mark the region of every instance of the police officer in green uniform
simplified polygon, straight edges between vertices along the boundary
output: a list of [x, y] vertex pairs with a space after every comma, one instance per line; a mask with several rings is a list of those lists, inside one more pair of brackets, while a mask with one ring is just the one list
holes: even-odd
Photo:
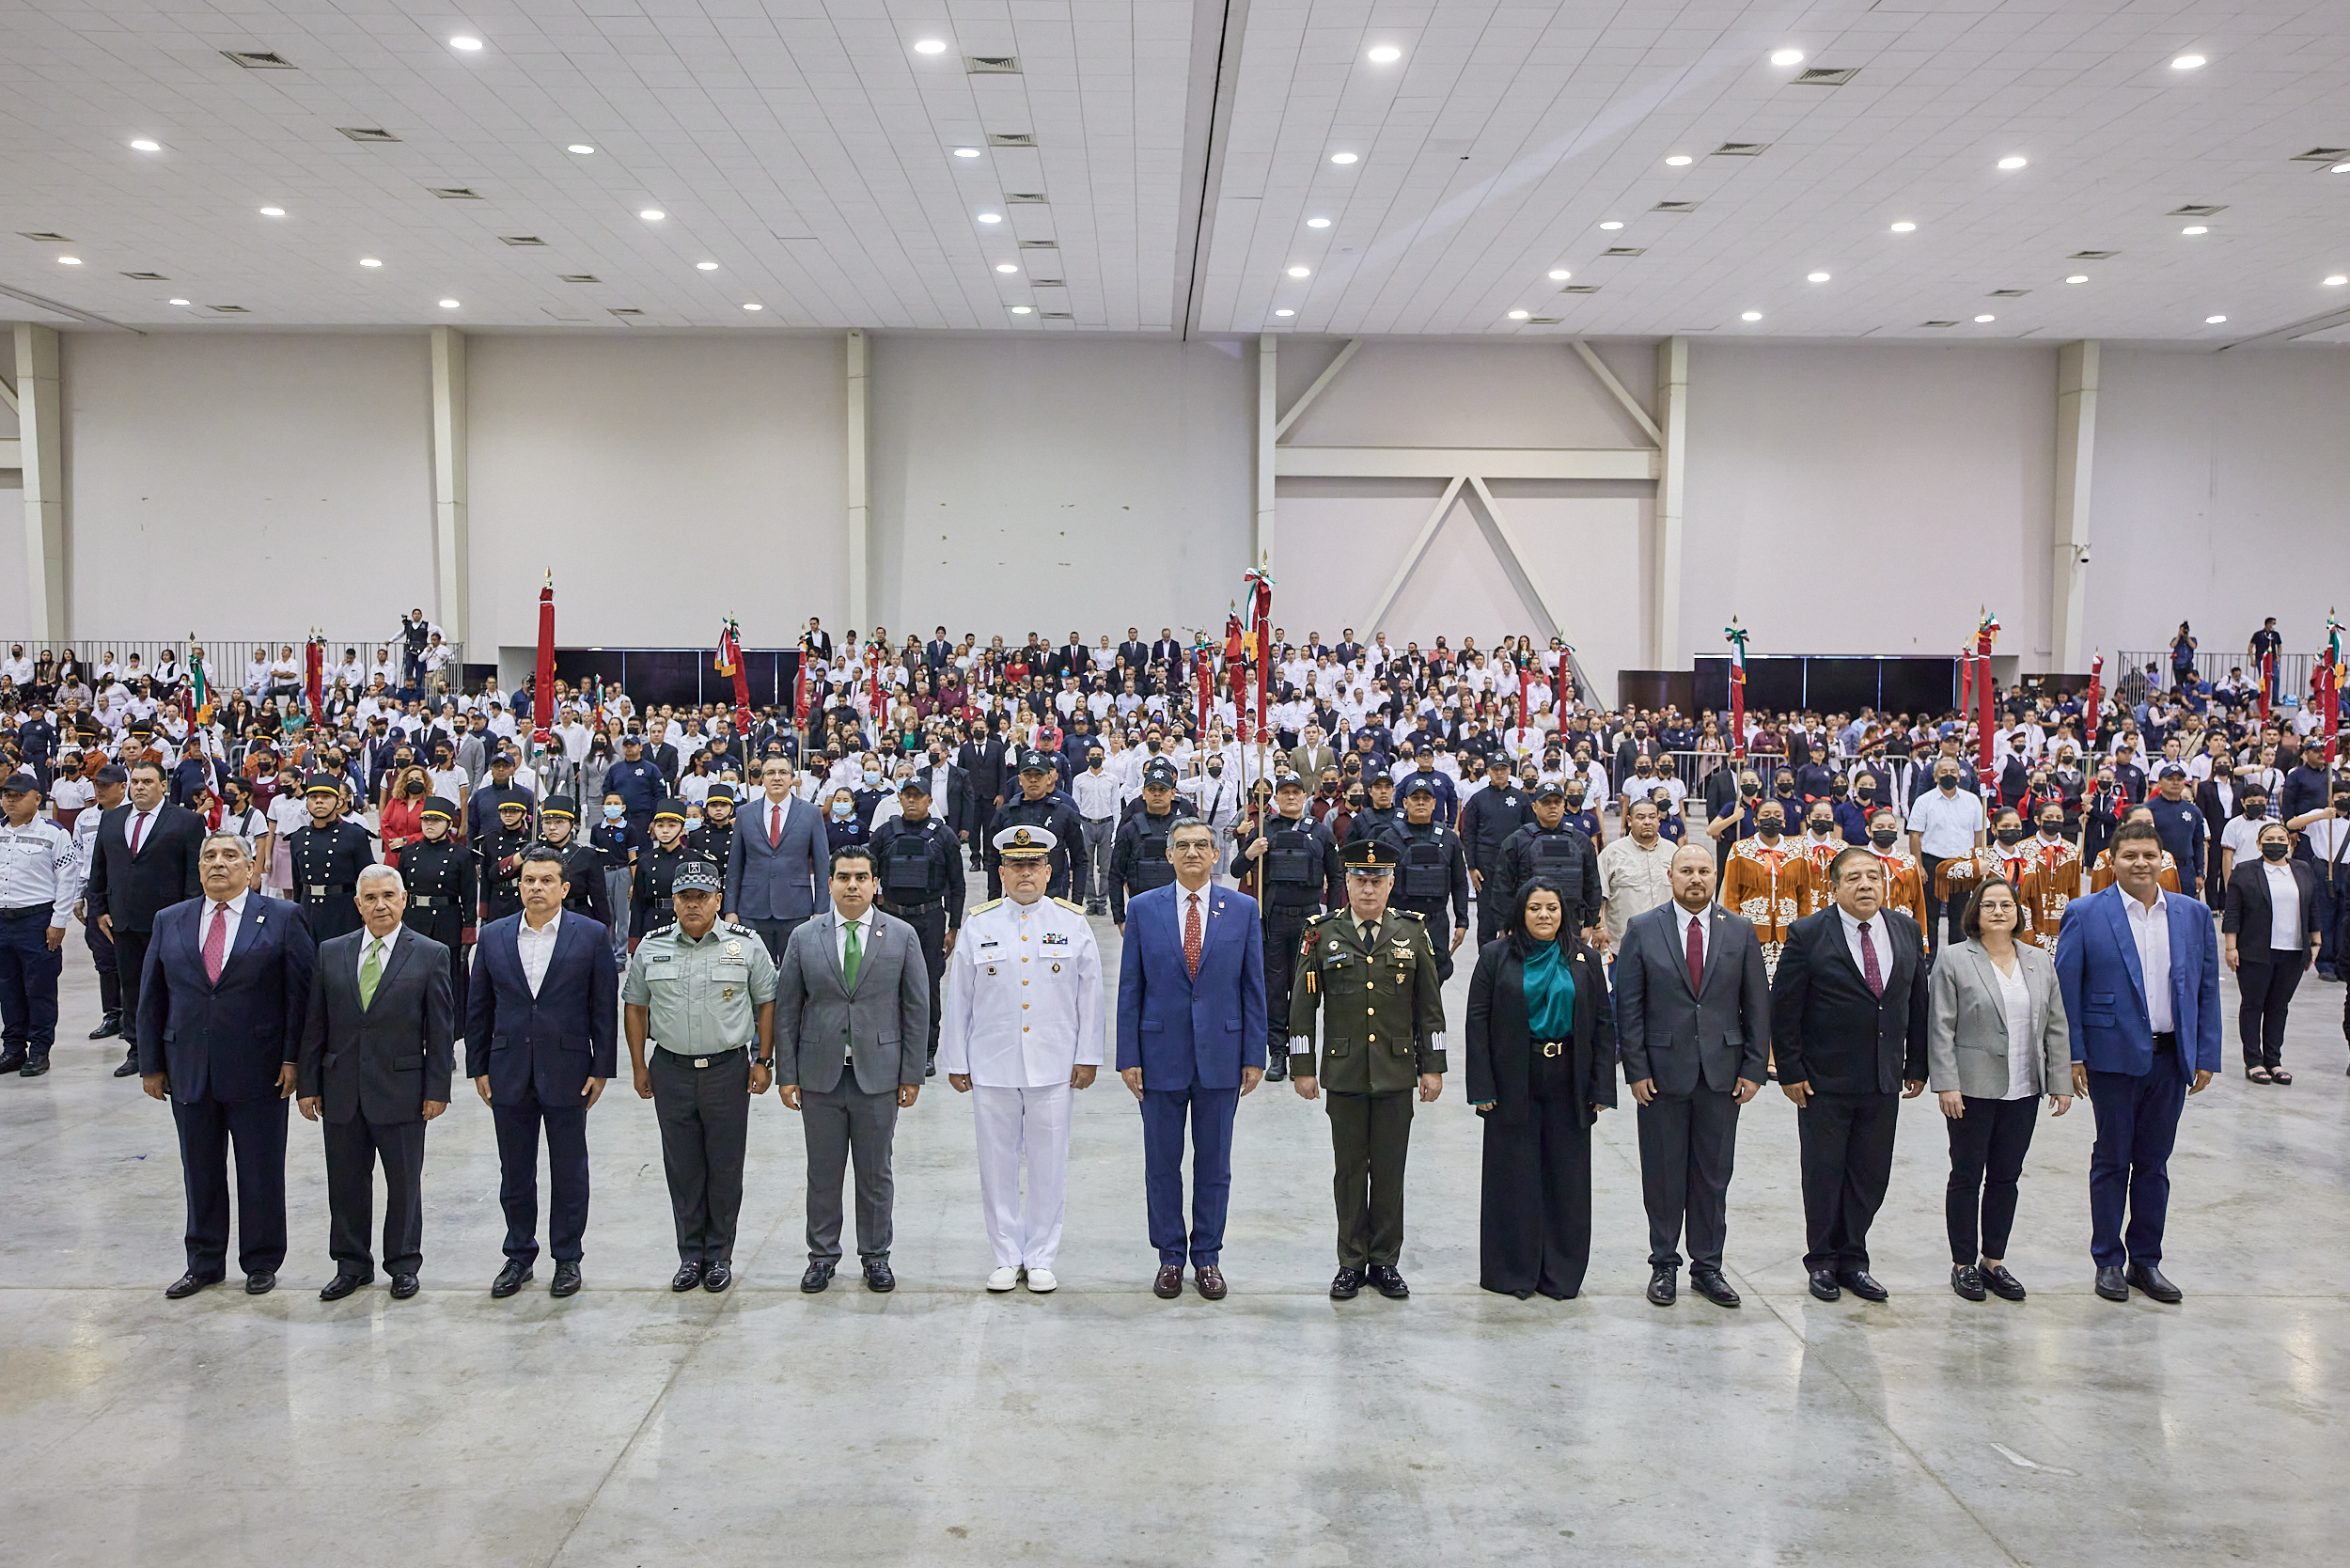
[[[1444, 1017], [1435, 953], [1420, 916], [1387, 907], [1400, 855], [1392, 840], [1383, 836], [1350, 842], [1343, 851], [1347, 905], [1306, 924], [1290, 1006], [1290, 1073], [1300, 1097], [1314, 1099], [1325, 1079], [1334, 1153], [1339, 1268], [1328, 1292], [1332, 1299], [1353, 1299], [1366, 1280], [1391, 1300], [1410, 1294], [1397, 1266], [1402, 1239], [1403, 1181], [1415, 1090], [1421, 1103], [1437, 1099], [1446, 1069]], [[1313, 1031], [1317, 1004], [1324, 1008], [1322, 1071], [1317, 1074]]]
[[1439, 981], [1449, 981], [1454, 969], [1453, 955], [1467, 933], [1469, 883], [1465, 845], [1458, 833], [1436, 819], [1436, 794], [1428, 774], [1415, 775], [1404, 796], [1405, 823], [1399, 831], [1386, 835], [1402, 855], [1392, 902], [1396, 908], [1421, 915], [1427, 925], [1431, 942], [1437, 954]]
[[907, 922], [917, 933], [932, 979], [927, 1075], [934, 1075], [941, 1027], [945, 966], [964, 920], [965, 893], [959, 838], [952, 828], [933, 815], [926, 776], [916, 773], [900, 783], [901, 815], [883, 823], [870, 839], [881, 886], [879, 902], [884, 911]]
[[652, 848], [638, 856], [634, 891], [632, 898], [632, 932], [640, 939], [674, 922], [671, 884], [682, 862], [704, 858], [686, 844], [686, 808], [682, 801], [673, 798], [663, 801], [656, 808], [651, 821]]
[[372, 839], [364, 826], [343, 820], [347, 802], [340, 777], [320, 771], [307, 776], [304, 797], [312, 821], [294, 831], [288, 839], [295, 901], [302, 906], [312, 937], [321, 941], [362, 929], [363, 922], [355, 902], [358, 874], [376, 860]]
[[685, 836], [690, 847], [723, 870], [727, 864], [736, 826], [737, 794], [732, 785], [722, 782], [713, 786], [703, 803], [701, 821]]
[[608, 928], [612, 922], [603, 854], [578, 836], [578, 808], [574, 797], [555, 794], [547, 799], [540, 810], [540, 838], [544, 843], [562, 852], [567, 890], [563, 908], [593, 919]]
[[1292, 978], [1304, 926], [1324, 909], [1344, 903], [1343, 867], [1327, 827], [1308, 817], [1307, 786], [1297, 774], [1284, 770], [1277, 781], [1273, 795], [1274, 815], [1265, 822], [1262, 833], [1245, 836], [1236, 849], [1230, 870], [1238, 878], [1255, 865], [1260, 902], [1269, 1028], [1267, 1078], [1277, 1081], [1287, 1076], [1287, 1043]]
[[529, 806], [524, 799], [509, 797], [496, 803], [494, 823], [486, 828], [477, 848], [480, 862], [478, 875], [482, 909], [480, 924], [521, 913], [522, 903], [519, 883], [523, 855], [530, 844]]
[[478, 863], [474, 851], [451, 835], [459, 808], [445, 797], [431, 796], [420, 805], [421, 838], [401, 850], [399, 869], [409, 895], [402, 917], [402, 926], [443, 945], [449, 952], [455, 1017], [463, 1018], [469, 974], [466, 950], [473, 932], [478, 897]]
[[1053, 835], [1052, 875], [1046, 896], [1067, 899], [1071, 890], [1071, 845], [1083, 846], [1083, 820], [1072, 800], [1058, 789], [1058, 770], [1044, 752], [1028, 748], [1021, 753], [1018, 767], [1019, 794], [995, 812], [984, 833], [984, 861], [990, 899], [1001, 898], [1000, 855], [994, 843], [999, 835], [1016, 826], [1042, 827]]
[[1120, 823], [1113, 841], [1108, 874], [1110, 917], [1122, 933], [1127, 902], [1135, 895], [1166, 886], [1175, 881], [1175, 870], [1167, 855], [1168, 835], [1191, 814], [1182, 807], [1177, 791], [1177, 776], [1171, 761], [1161, 757], [1145, 765], [1138, 809]]
[[666, 896], [675, 917], [640, 940], [622, 985], [623, 1022], [636, 1093], [655, 1102], [680, 1257], [671, 1290], [722, 1292], [728, 1287], [741, 1201], [750, 1102], [771, 1085], [776, 967], [755, 932], [719, 919], [723, 880], [717, 867], [697, 856], [683, 856], [673, 868]]
[[1595, 851], [1589, 837], [1568, 818], [1568, 789], [1554, 778], [1538, 783], [1532, 792], [1535, 821], [1517, 830], [1504, 843], [1485, 887], [1497, 912], [1514, 910], [1519, 888], [1538, 877], [1560, 888], [1562, 906], [1586, 933], [1600, 924], [1601, 887]]

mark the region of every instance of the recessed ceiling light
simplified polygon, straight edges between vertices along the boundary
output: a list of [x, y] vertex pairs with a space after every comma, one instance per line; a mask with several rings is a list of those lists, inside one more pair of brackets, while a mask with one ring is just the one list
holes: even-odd
[[2176, 57], [2170, 63], [2170, 68], [2177, 71], [2190, 71], [2201, 68], [2207, 63], [2206, 56], [2189, 54]]
[[180, 298], [169, 299], [168, 304], [175, 306], [185, 306], [190, 305], [190, 300]]
[[1991, 314], [1978, 314], [1973, 319], [1976, 323], [1987, 323], [1995, 321], [1996, 317]]
[[2207, 226], [2195, 225], [2183, 227], [2181, 233], [2187, 236], [2202, 235], [2209, 231]]
[[1293, 317], [1295, 313], [1293, 309], [1282, 308], [1273, 312], [1276, 317], [1284, 318]]
[[983, 224], [997, 224], [1003, 221], [1002, 214], [992, 212], [981, 212], [977, 215], [977, 221]]
[[1666, 165], [1678, 167], [1690, 165], [1695, 161], [1691, 155], [1682, 154], [1668, 155], [1665, 160]]
[[1801, 51], [1794, 49], [1782, 49], [1772, 54], [1769, 57], [1771, 63], [1776, 66], [1786, 67], [1800, 64], [1806, 57]]
[[1997, 168], [2003, 170], [2012, 170], [2026, 166], [2028, 160], [2021, 156], [2012, 155], [1998, 159]]
[[272, 206], [258, 209], [260, 215], [274, 217], [282, 217], [285, 213], [285, 209]]
[[953, 149], [953, 155], [959, 158], [973, 159], [980, 156], [980, 149], [977, 148], [965, 147]]
[[1367, 54], [1367, 58], [1372, 62], [1382, 64], [1392, 63], [1401, 58], [1402, 51], [1398, 47], [1382, 45], [1371, 49]]
[[83, 264], [81, 259], [71, 256], [59, 256], [56, 259], [58, 264], [70, 266], [78, 266]]
[[1339, 152], [1332, 155], [1330, 161], [1333, 165], [1348, 165], [1358, 162], [1358, 155], [1351, 152]]
[[461, 302], [452, 298], [439, 301], [439, 307], [446, 309], [455, 309], [460, 307]]
[[581, 155], [588, 155], [593, 153], [596, 149], [591, 144], [574, 143], [568, 146], [567, 150], [572, 154]]
[[1510, 320], [1516, 321], [1522, 321], [1529, 318], [1530, 312], [1525, 309], [1515, 309], [1507, 313]]
[[463, 52], [477, 52], [483, 48], [482, 40], [469, 36], [459, 35], [448, 39], [450, 48]]
[[2205, 324], [2218, 324], [2226, 322], [2228, 319], [2225, 315], [2212, 315], [2205, 318]]
[[2350, 163], [2342, 163], [2330, 166], [2328, 172], [2340, 174], [2344, 173], [2350, 173]]
[[380, 268], [383, 264], [380, 259], [370, 258], [361, 258], [359, 263], [362, 267], [370, 268]]
[[1831, 280], [1831, 274], [1824, 271], [1816, 271], [1807, 274], [1809, 282], [1816, 283], [1824, 283]]
[[1891, 232], [1904, 234], [1915, 231], [1918, 226], [1913, 222], [1907, 221], [1896, 221], [1889, 226]]
[[744, 304], [742, 307], [744, 311], [757, 312], [763, 309], [763, 306], [756, 302], [748, 302]]
[[666, 219], [666, 212], [660, 209], [648, 209], [640, 211], [639, 215], [641, 220], [649, 222], [657, 222]]
[[1015, 274], [1020, 270], [1016, 264], [1007, 262], [996, 264], [995, 271], [1000, 274]]
[[1303, 278], [1310, 275], [1310, 268], [1301, 265], [1287, 268], [1287, 275], [1292, 278]]
[[718, 262], [706, 260], [696, 263], [697, 270], [707, 272], [718, 270]]
[[2073, 274], [2066, 277], [2064, 281], [2068, 284], [2081, 284], [2089, 281], [2087, 274]]
[[2334, 274], [2322, 279], [2323, 285], [2331, 287], [2350, 284], [2350, 275], [2341, 274]]
[[1316, 217], [1307, 220], [1307, 227], [1318, 229], [1330, 227], [1333, 221], [1325, 217]]
[[1016, 306], [1010, 308], [1012, 314], [1030, 314], [1032, 307], [1026, 306]]
[[160, 144], [150, 139], [139, 138], [130, 142], [131, 149], [144, 152], [152, 152], [160, 150]]
[[1747, 311], [1742, 313], [1741, 320], [1751, 322], [1762, 320], [1762, 313], [1758, 311]]
[[1566, 281], [1573, 275], [1568, 269], [1553, 269], [1546, 274], [1552, 281]]
[[943, 40], [933, 39], [923, 39], [916, 42], [913, 47], [917, 54], [926, 55], [937, 55], [945, 52], [948, 46]]

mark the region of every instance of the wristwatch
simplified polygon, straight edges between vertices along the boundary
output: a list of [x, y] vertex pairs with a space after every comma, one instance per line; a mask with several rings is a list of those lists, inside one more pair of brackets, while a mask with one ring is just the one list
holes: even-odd
[[760, 1068], [772, 1071], [775, 1064], [774, 1057], [763, 1058], [754, 1057], [752, 1060], [754, 1065]]

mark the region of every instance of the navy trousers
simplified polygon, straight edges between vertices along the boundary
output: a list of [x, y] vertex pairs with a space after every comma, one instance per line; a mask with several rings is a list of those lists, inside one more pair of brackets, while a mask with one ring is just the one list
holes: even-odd
[[53, 906], [43, 903], [0, 914], [0, 1024], [8, 1052], [25, 1050], [32, 1058], [44, 1059], [51, 1054], [58, 1015], [58, 983], [62, 968], [62, 953], [49, 949], [46, 937]]
[[280, 1097], [226, 1103], [209, 1099], [171, 1102], [180, 1144], [187, 1213], [185, 1238], [187, 1271], [202, 1278], [224, 1278], [230, 1220], [228, 1168], [233, 1146], [240, 1266], [246, 1273], [276, 1273], [288, 1251], [285, 1175], [289, 1100]]
[[2157, 1043], [2149, 1073], [2138, 1075], [2092, 1070], [2088, 1075], [2096, 1129], [2090, 1171], [2093, 1262], [2100, 1267], [2159, 1263], [2170, 1185], [2167, 1168], [2189, 1083], [2176, 1045]]
[[501, 1168], [500, 1201], [509, 1227], [503, 1249], [509, 1259], [529, 1265], [540, 1251], [537, 1234], [539, 1209], [537, 1173], [540, 1130], [543, 1124], [547, 1147], [550, 1197], [549, 1249], [556, 1262], [577, 1262], [583, 1257], [583, 1242], [589, 1200], [589, 1164], [586, 1136], [587, 1107], [581, 1105], [558, 1109], [545, 1106], [535, 1096], [520, 1104], [492, 1105]]
[[[1140, 1106], [1145, 1137], [1146, 1188], [1150, 1238], [1162, 1264], [1205, 1266], [1219, 1264], [1229, 1202], [1231, 1138], [1240, 1090], [1193, 1087], [1177, 1090], [1145, 1089]], [[1186, 1237], [1183, 1184], [1183, 1143], [1188, 1120], [1193, 1161], [1190, 1230]]]

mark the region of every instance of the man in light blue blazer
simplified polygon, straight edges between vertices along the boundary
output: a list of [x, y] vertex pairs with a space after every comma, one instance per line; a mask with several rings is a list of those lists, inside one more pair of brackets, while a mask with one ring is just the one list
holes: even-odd
[[[1231, 1132], [1239, 1098], [1253, 1090], [1264, 1075], [1267, 1014], [1260, 911], [1253, 898], [1211, 884], [1215, 838], [1206, 823], [1188, 818], [1170, 830], [1166, 850], [1177, 880], [1129, 901], [1119, 980], [1117, 1067], [1140, 1105], [1145, 1133], [1145, 1181], [1151, 1239], [1160, 1257], [1153, 1294], [1170, 1299], [1180, 1294], [1187, 1258], [1202, 1298], [1220, 1301], [1228, 1292], [1219, 1262], [1230, 1190]], [[1190, 1231], [1186, 1237], [1182, 1182], [1183, 1146], [1188, 1117], [1194, 1159]]]
[[2170, 1184], [2167, 1167], [2186, 1094], [2204, 1089], [2223, 1061], [2216, 939], [2208, 905], [2159, 886], [2164, 848], [2152, 823], [2128, 823], [2117, 830], [2110, 847], [2117, 884], [2065, 907], [2055, 962], [2067, 1016], [2076, 1091], [2091, 1097], [2097, 1126], [2090, 1180], [2096, 1292], [2107, 1300], [2126, 1301], [2132, 1287], [2167, 1305], [2183, 1297], [2159, 1269]]

